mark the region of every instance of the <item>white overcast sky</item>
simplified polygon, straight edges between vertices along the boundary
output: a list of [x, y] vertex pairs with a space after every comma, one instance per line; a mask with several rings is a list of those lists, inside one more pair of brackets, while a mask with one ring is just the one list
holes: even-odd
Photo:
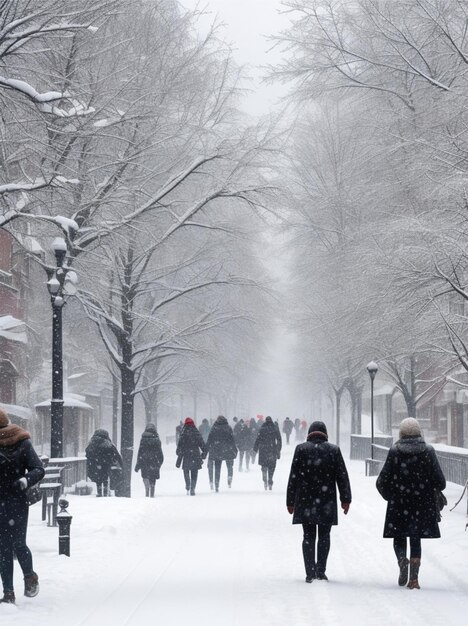
[[270, 50], [272, 43], [265, 38], [269, 35], [274, 35], [288, 26], [289, 22], [289, 15], [280, 14], [281, 6], [280, 0], [180, 0], [182, 4], [188, 8], [205, 8], [210, 13], [206, 19], [212, 22], [217, 16], [224, 25], [225, 39], [233, 44], [236, 60], [240, 65], [247, 66], [252, 79], [248, 86], [251, 91], [246, 97], [243, 108], [249, 113], [256, 116], [266, 114], [287, 90], [283, 85], [272, 86], [263, 84], [260, 79], [264, 73], [262, 66], [277, 63], [281, 58], [281, 52], [276, 49]]

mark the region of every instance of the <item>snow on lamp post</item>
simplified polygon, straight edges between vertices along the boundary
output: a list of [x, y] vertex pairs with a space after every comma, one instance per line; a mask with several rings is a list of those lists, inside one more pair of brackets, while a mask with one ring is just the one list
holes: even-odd
[[371, 383], [371, 459], [375, 458], [374, 457], [374, 451], [373, 447], [374, 441], [374, 379], [379, 367], [377, 365], [373, 360], [367, 366], [367, 370], [369, 374]]
[[55, 256], [56, 267], [48, 270], [48, 278], [47, 287], [50, 295], [52, 308], [52, 387], [51, 410], [51, 458], [63, 458], [63, 365], [62, 342], [62, 310], [64, 302], [64, 295], [71, 295], [76, 292], [76, 273], [71, 271], [64, 264], [67, 252], [67, 244], [63, 238], [56, 237], [51, 246]]

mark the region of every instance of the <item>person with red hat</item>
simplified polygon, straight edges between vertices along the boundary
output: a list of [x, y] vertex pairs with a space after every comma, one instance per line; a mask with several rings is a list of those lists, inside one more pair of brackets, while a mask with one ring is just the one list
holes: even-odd
[[44, 468], [33, 447], [30, 438], [30, 434], [19, 426], [11, 423], [6, 412], [0, 408], [0, 572], [3, 585], [4, 595], [0, 602], [14, 604], [15, 600], [13, 581], [13, 564], [15, 555], [23, 572], [25, 585], [24, 594], [28, 597], [35, 597], [39, 591], [38, 577], [33, 568], [32, 554], [26, 543], [29, 507], [27, 489], [40, 481], [45, 473]]
[[207, 448], [202, 436], [196, 426], [192, 418], [186, 417], [176, 450], [177, 458], [176, 467], [182, 467], [184, 475], [187, 495], [195, 496], [195, 491], [198, 475], [198, 471], [202, 468], [203, 461], [207, 454]]
[[303, 555], [306, 573], [306, 583], [312, 583], [314, 579], [327, 581], [326, 570], [327, 560], [330, 548], [330, 528], [338, 523], [336, 486], [338, 486], [341, 504], [344, 514], [348, 513], [351, 501], [351, 489], [347, 470], [339, 447], [328, 442], [327, 426], [321, 421], [314, 421], [310, 426], [306, 442], [297, 446], [295, 451], [288, 483], [286, 504], [288, 512], [293, 515], [293, 524], [303, 524]]

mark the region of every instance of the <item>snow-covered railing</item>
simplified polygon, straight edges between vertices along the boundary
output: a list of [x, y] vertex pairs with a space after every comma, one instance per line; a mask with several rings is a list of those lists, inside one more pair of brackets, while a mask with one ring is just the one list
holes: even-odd
[[49, 466], [61, 467], [63, 468], [61, 475], [61, 480], [64, 492], [70, 491], [73, 486], [80, 481], [86, 480], [86, 458], [82, 457], [68, 457], [66, 458], [51, 458], [49, 462]]
[[[350, 460], [364, 460], [367, 458], [371, 457], [371, 436], [365, 435], [351, 434], [350, 453]], [[393, 442], [393, 437], [391, 436], [379, 435], [374, 437], [374, 444], [375, 444], [389, 448]]]

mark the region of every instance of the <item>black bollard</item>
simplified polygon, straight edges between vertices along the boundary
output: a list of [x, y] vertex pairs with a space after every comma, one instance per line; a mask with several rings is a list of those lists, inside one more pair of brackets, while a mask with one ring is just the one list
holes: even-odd
[[60, 507], [60, 511], [57, 515], [56, 518], [59, 528], [59, 555], [63, 554], [70, 557], [70, 530], [72, 519], [72, 517], [67, 510], [69, 503], [65, 498], [61, 498], [58, 503]]

